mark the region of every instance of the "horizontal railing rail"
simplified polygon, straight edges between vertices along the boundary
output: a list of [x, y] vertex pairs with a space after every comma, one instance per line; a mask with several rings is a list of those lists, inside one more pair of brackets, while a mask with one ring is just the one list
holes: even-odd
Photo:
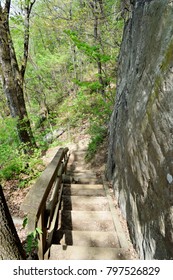
[[38, 255], [39, 259], [44, 259], [44, 255], [50, 246], [52, 241], [53, 235], [61, 204], [61, 200], [63, 188], [63, 177], [65, 176], [69, 157], [69, 152], [68, 148], [60, 148], [56, 154], [53, 159], [46, 168], [28, 193], [23, 202], [20, 208], [27, 214], [28, 220], [28, 232], [33, 232], [37, 228], [41, 229], [41, 234], [38, 234]]

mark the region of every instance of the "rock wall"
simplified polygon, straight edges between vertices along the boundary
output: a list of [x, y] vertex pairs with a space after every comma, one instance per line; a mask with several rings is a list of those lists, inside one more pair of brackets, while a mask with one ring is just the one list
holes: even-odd
[[169, 259], [173, 258], [173, 1], [167, 0], [135, 0], [133, 4], [132, 14], [125, 27], [119, 60], [119, 74], [115, 107], [110, 122], [110, 136], [107, 169], [107, 177], [113, 181], [114, 189], [122, 211], [127, 220], [131, 238], [135, 247], [139, 253], [141, 259]]

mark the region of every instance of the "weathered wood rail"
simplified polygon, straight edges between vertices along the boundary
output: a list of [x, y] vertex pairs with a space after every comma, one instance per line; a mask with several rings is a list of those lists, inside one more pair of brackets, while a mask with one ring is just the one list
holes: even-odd
[[68, 148], [60, 148], [56, 154], [53, 159], [42, 173], [38, 179], [25, 198], [21, 208], [27, 214], [28, 220], [28, 232], [33, 232], [37, 228], [41, 229], [42, 233], [38, 237], [38, 255], [39, 259], [44, 259], [44, 254], [49, 248], [51, 244], [55, 227], [58, 219], [62, 196], [63, 186], [63, 181], [66, 173], [69, 156], [69, 152]]

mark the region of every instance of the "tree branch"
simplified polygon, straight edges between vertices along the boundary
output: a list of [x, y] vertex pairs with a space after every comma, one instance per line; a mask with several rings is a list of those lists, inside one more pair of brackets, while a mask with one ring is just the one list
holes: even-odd
[[30, 1], [30, 5], [28, 6], [29, 10], [29, 16], [30, 14], [32, 9], [34, 4], [35, 4], [36, 0], [32, 0], [34, 1]]
[[23, 62], [21, 67], [21, 71], [22, 79], [24, 79], [24, 77], [26, 69], [28, 57], [29, 47], [29, 43], [30, 21], [30, 16], [34, 3], [35, 5], [36, 0], [30, 1], [25, 0], [25, 4], [24, 11], [25, 15], [24, 22], [24, 49]]
[[5, 5], [4, 11], [9, 15], [10, 10], [11, 0], [6, 0]]

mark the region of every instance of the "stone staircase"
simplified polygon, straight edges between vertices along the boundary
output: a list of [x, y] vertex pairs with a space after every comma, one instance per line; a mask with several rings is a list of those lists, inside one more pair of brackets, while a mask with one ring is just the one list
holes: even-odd
[[108, 259], [112, 260], [125, 259], [130, 259], [128, 248], [128, 242], [120, 223], [107, 186], [101, 177], [96, 176], [94, 172], [90, 170], [85, 170], [86, 164], [84, 159], [85, 155], [85, 151], [74, 151], [70, 158], [68, 168], [69, 182], [64, 186], [61, 209], [56, 232], [54, 234], [53, 243], [45, 258], [52, 260], [104, 260]]

